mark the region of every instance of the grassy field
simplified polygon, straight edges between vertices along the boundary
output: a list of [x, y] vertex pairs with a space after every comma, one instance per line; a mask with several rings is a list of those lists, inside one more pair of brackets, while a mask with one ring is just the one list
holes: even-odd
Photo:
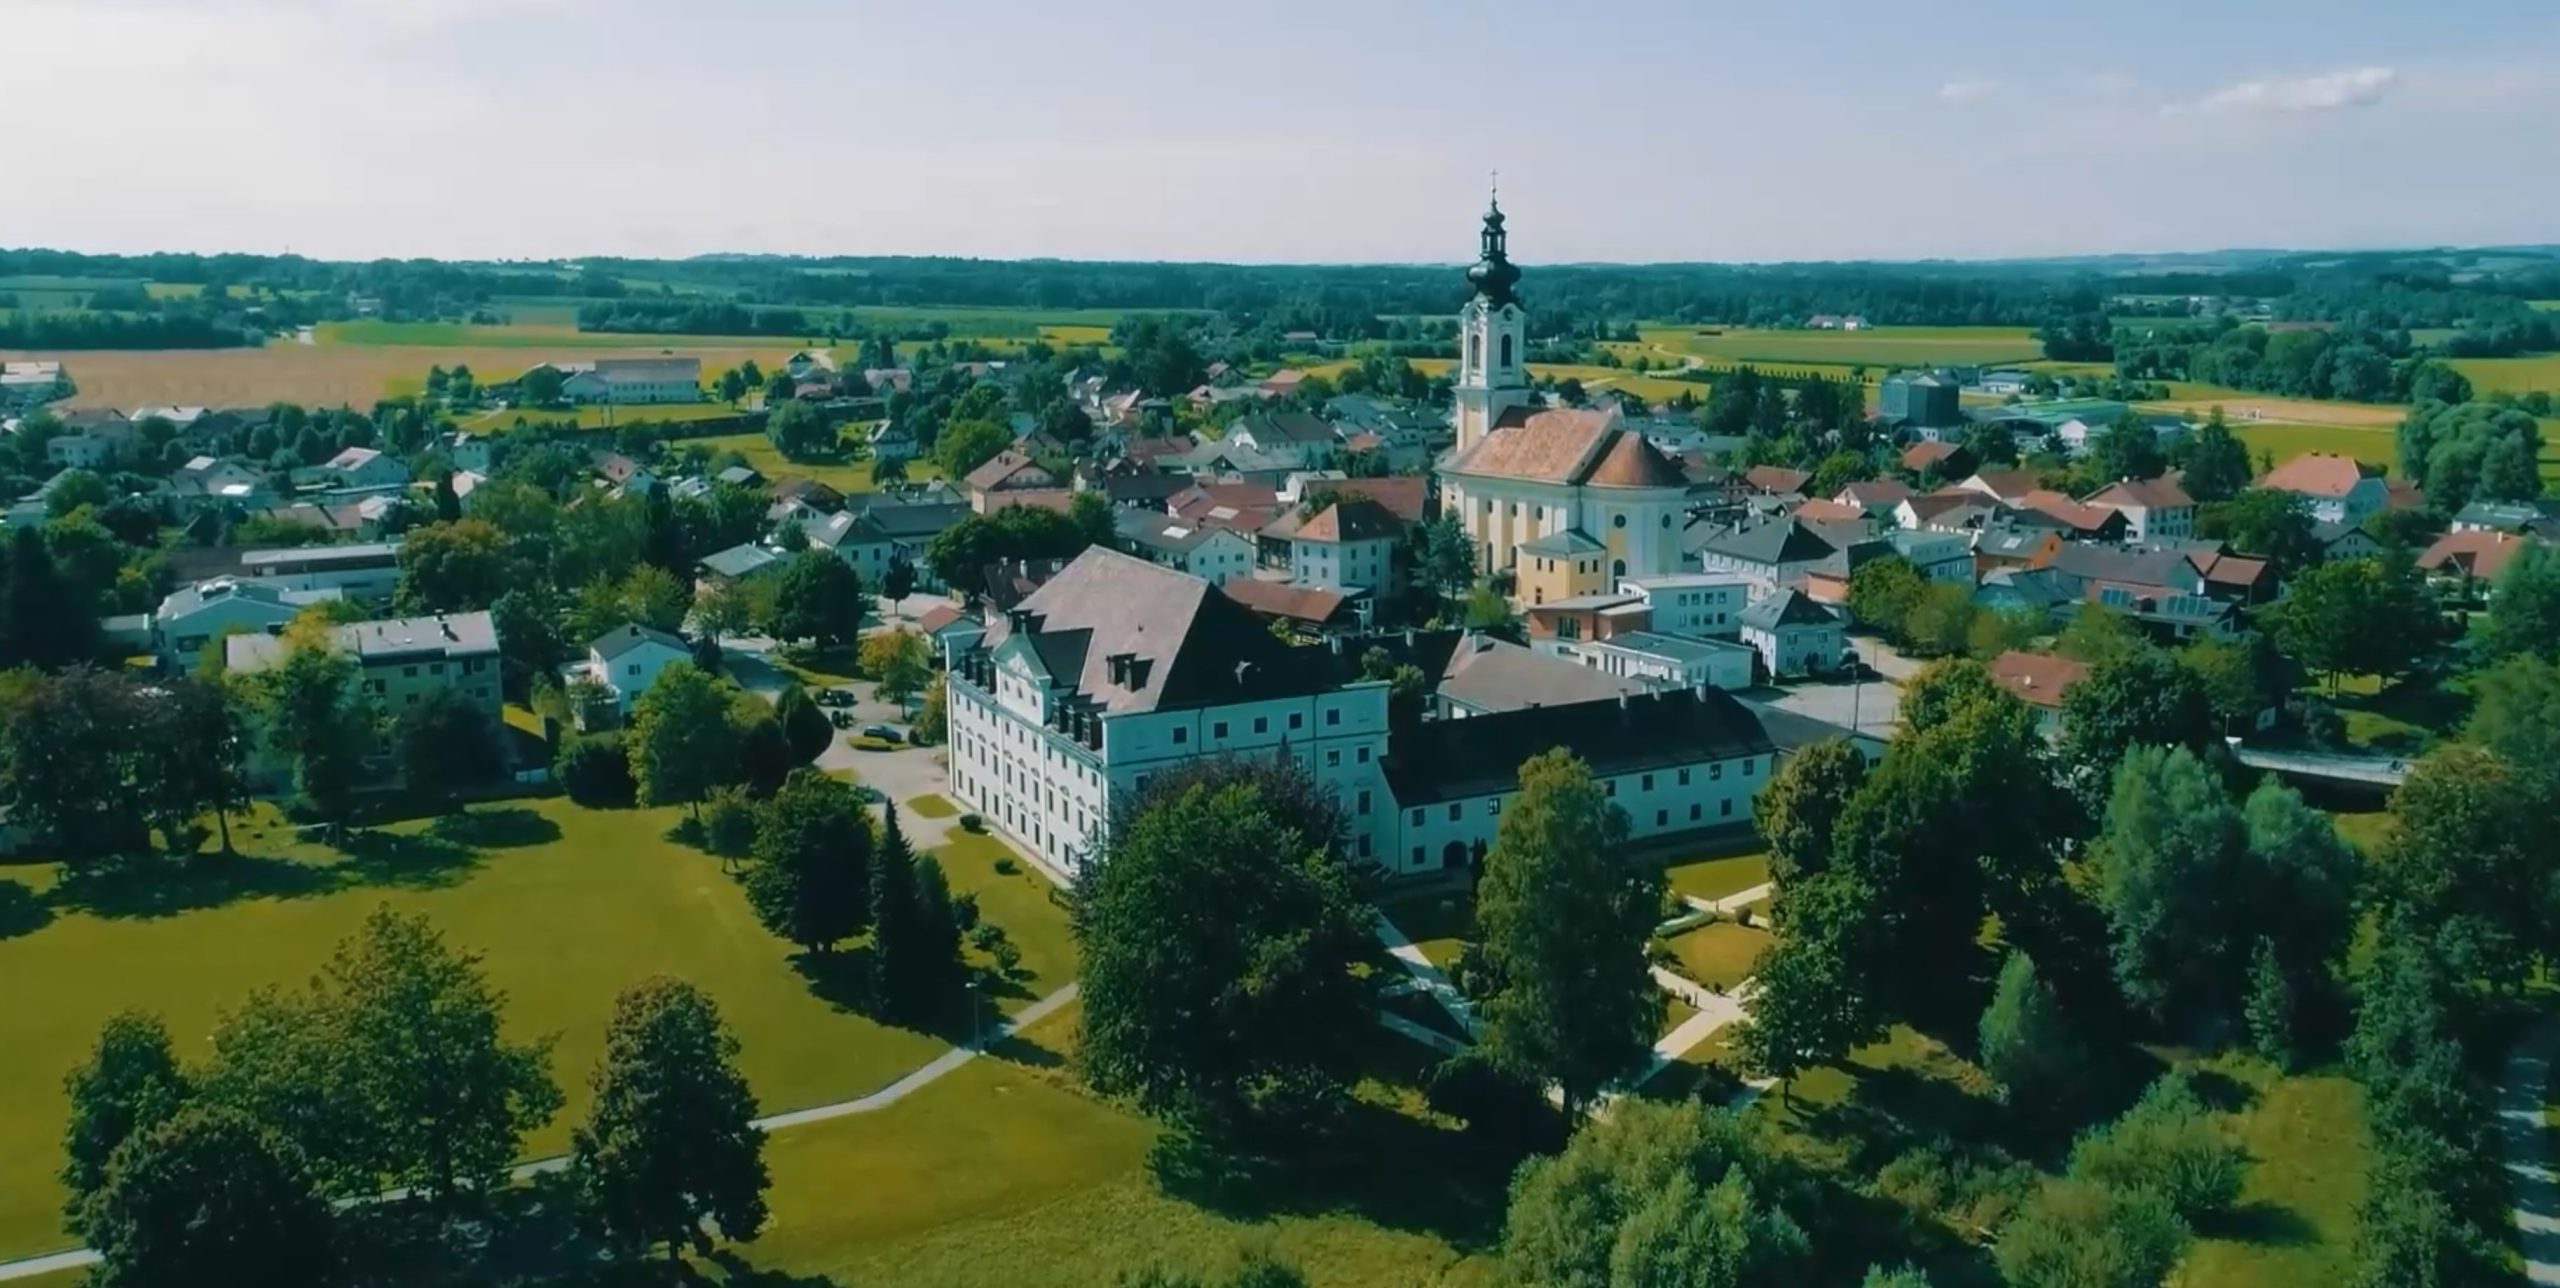
[[944, 796], [929, 793], [906, 801], [905, 806], [917, 815], [927, 818], [939, 818], [952, 817], [958, 813], [957, 807]]
[[1745, 855], [1687, 862], [1669, 867], [1666, 871], [1667, 884], [1674, 893], [1688, 897], [1712, 900], [1724, 898], [1769, 881], [1766, 854], [1754, 853]]
[[[766, 436], [758, 432], [687, 439], [682, 445], [687, 448], [702, 447], [716, 455], [734, 451], [745, 457], [747, 464], [770, 479], [791, 476], [811, 478], [847, 494], [877, 490], [871, 478], [871, 462], [867, 459], [841, 463], [805, 463], [786, 460]], [[927, 460], [917, 459], [906, 462], [907, 479], [917, 482], [940, 477], [939, 467]]]
[[1882, 327], [1852, 331], [1779, 330], [1738, 328], [1650, 327], [1638, 331], [1644, 342], [1660, 350], [1722, 362], [1840, 366], [1862, 365], [1877, 370], [1906, 366], [2010, 364], [2042, 358], [2042, 349], [2028, 329], [2009, 327]]
[[1463, 945], [1475, 936], [1472, 903], [1463, 888], [1439, 893], [1411, 893], [1389, 899], [1381, 905], [1394, 924], [1436, 965], [1445, 967], [1454, 961]]
[[456, 419], [456, 427], [482, 433], [497, 432], [513, 428], [518, 423], [596, 429], [651, 421], [669, 423], [723, 419], [738, 415], [740, 410], [725, 403], [712, 402], [695, 404], [662, 404], [610, 407], [590, 405], [554, 410], [513, 408], [493, 409]]
[[[0, 1010], [0, 1258], [63, 1246], [54, 1176], [65, 1109], [60, 1078], [83, 1058], [107, 1016], [137, 1005], [162, 1015], [188, 1058], [201, 1058], [218, 1016], [260, 986], [298, 983], [379, 903], [428, 914], [456, 947], [481, 952], [491, 981], [508, 994], [509, 1032], [519, 1037], [558, 1035], [552, 1071], [570, 1098], [566, 1112], [527, 1142], [535, 1154], [560, 1150], [579, 1115], [615, 993], [652, 973], [678, 974], [711, 991], [742, 1043], [741, 1062], [768, 1113], [865, 1094], [944, 1050], [950, 1037], [881, 1025], [833, 1002], [793, 967], [791, 948], [762, 930], [718, 860], [663, 840], [676, 810], [591, 811], [549, 800], [485, 807], [467, 833], [441, 833], [424, 822], [401, 823], [361, 837], [348, 855], [294, 842], [273, 817], [235, 830], [247, 860], [226, 877], [168, 878], [148, 901], [132, 890], [55, 890], [56, 871], [40, 864], [0, 870], [53, 896], [50, 923], [0, 942], [0, 979], [44, 982]], [[982, 910], [1021, 947], [1028, 978], [994, 1001], [1009, 1011], [1073, 973], [1065, 917], [1028, 878], [995, 873], [989, 852], [946, 855], [954, 889], [977, 891]]]
[[[67, 406], [130, 408], [143, 405], [260, 406], [279, 400], [310, 406], [350, 406], [365, 410], [382, 397], [419, 390], [429, 366], [468, 366], [482, 379], [510, 380], [539, 361], [584, 361], [596, 357], [595, 347], [366, 344], [305, 345], [276, 340], [258, 348], [144, 351], [0, 352], [7, 359], [43, 358], [63, 361], [79, 388]], [[676, 354], [700, 358], [708, 375], [751, 358], [770, 367], [798, 347], [787, 341], [732, 341], [711, 345], [682, 345]]]
[[1664, 941], [1680, 959], [1680, 972], [1717, 991], [1729, 991], [1751, 976], [1758, 957], [1769, 947], [1774, 938], [1764, 929], [1743, 926], [1732, 920], [1719, 920], [1677, 934]]
[[2450, 364], [2468, 378], [2479, 392], [2505, 391], [2519, 393], [2539, 390], [2560, 393], [2560, 353], [2515, 358], [2471, 358], [2451, 360]]
[[[1661, 401], [1675, 398], [1684, 393], [1704, 399], [1708, 390], [1705, 384], [1673, 380], [1592, 364], [1549, 364], [1533, 363], [1528, 366], [1531, 376], [1556, 379], [1577, 378], [1591, 391], [1623, 390], [1649, 401]], [[1452, 359], [1413, 359], [1410, 364], [1424, 376], [1446, 375], [1456, 365]], [[1335, 371], [1352, 364], [1342, 361], [1301, 369], [1316, 372]]]
[[360, 320], [319, 324], [314, 335], [318, 346], [348, 345], [496, 349], [558, 349], [571, 348], [677, 350], [705, 347], [784, 346], [777, 351], [785, 356], [797, 347], [789, 337], [758, 336], [673, 335], [579, 331], [574, 325], [537, 325], [522, 323], [498, 326], [445, 322], [398, 322]]
[[2263, 452], [2279, 463], [2304, 453], [2321, 452], [2345, 456], [2384, 468], [2388, 472], [2397, 474], [2395, 436], [2390, 430], [2358, 427], [2262, 423], [2237, 424], [2234, 431], [2248, 449], [2253, 465]]

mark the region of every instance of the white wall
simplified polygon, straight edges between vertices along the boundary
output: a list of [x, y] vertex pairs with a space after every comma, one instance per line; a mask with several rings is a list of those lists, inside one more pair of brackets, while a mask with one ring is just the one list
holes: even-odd
[[[1683, 832], [1748, 822], [1752, 815], [1751, 802], [1769, 777], [1773, 756], [1761, 754], [1602, 777], [1614, 803], [1627, 813], [1630, 839], [1640, 841]], [[1439, 871], [1448, 865], [1453, 842], [1461, 855], [1471, 855], [1477, 842], [1490, 849], [1513, 792], [1508, 791], [1401, 806], [1396, 815], [1397, 831], [1391, 872], [1404, 873]]]

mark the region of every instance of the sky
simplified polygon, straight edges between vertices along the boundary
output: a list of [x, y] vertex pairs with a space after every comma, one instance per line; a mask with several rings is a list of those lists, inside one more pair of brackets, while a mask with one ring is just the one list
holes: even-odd
[[2560, 242], [2560, 0], [1826, 0], [1808, 4], [1707, 0], [1304, 0], [1254, 6], [1178, 0], [974, 0], [964, 5], [742, 0], [0, 0], [0, 246], [516, 259], [752, 252], [1268, 262], [1454, 262], [1473, 257], [1474, 222], [1496, 170], [1516, 258], [1529, 263], [2013, 257], [2104, 252]]

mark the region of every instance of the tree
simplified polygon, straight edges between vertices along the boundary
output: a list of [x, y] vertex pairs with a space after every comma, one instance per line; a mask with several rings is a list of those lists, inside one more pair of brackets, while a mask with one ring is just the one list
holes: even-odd
[[2198, 504], [2228, 501], [2249, 485], [2251, 477], [2247, 448], [2229, 426], [2219, 405], [2215, 406], [2204, 424], [2187, 437], [2181, 451], [2184, 489]]
[[775, 575], [771, 609], [767, 616], [766, 631], [779, 640], [811, 640], [823, 648], [848, 644], [858, 637], [864, 608], [860, 578], [850, 566], [831, 553], [811, 549], [790, 557]]
[[2397, 557], [2331, 561], [2294, 577], [2284, 597], [2261, 611], [2279, 648], [2309, 671], [2326, 674], [2333, 683], [2343, 675], [2366, 673], [2390, 678], [2406, 672], [2439, 637], [2440, 621], [2433, 597], [2405, 553]]
[[2535, 817], [2533, 797], [2506, 763], [2484, 749], [2456, 744], [2421, 759], [2391, 799], [2392, 828], [2381, 857], [2379, 881], [2388, 894], [2432, 932], [2433, 941], [2452, 977], [2480, 980], [2503, 990], [2516, 988], [2551, 941], [2555, 855], [2540, 835], [2545, 822]]
[[289, 1144], [239, 1110], [198, 1104], [184, 1108], [122, 1143], [86, 1213], [84, 1227], [100, 1259], [87, 1281], [98, 1288], [208, 1288], [249, 1283], [287, 1288], [318, 1288], [338, 1282], [332, 1215]]
[[745, 891], [761, 923], [773, 933], [813, 952], [830, 952], [838, 942], [860, 933], [868, 923], [868, 895], [874, 840], [870, 818], [849, 784], [811, 768], [793, 769], [761, 813], [756, 833]]
[[1770, 875], [1782, 888], [1828, 868], [1833, 831], [1848, 802], [1867, 779], [1868, 763], [1864, 753], [1848, 738], [1830, 738], [1800, 749], [1783, 761], [1753, 805], [1757, 829], [1768, 849]]
[[1357, 1036], [1373, 1003], [1353, 969], [1367, 952], [1368, 916], [1350, 869], [1331, 847], [1337, 820], [1305, 774], [1288, 763], [1265, 766], [1204, 762], [1153, 785], [1115, 821], [1112, 844], [1085, 873], [1074, 907], [1074, 925], [1083, 960], [1083, 1017], [1079, 1046], [1085, 1079], [1104, 1093], [1130, 1095], [1145, 1110], [1233, 1142], [1259, 1126], [1282, 1128], [1346, 1084], [1357, 1059]]
[[18, 671], [0, 728], [0, 799], [15, 823], [75, 864], [148, 851], [150, 816], [143, 779], [151, 758], [149, 725], [154, 706], [128, 680], [85, 667], [76, 667], [53, 677]]
[[2300, 1004], [2292, 983], [2275, 954], [2273, 941], [2261, 936], [2253, 949], [2244, 1015], [2253, 1050], [2281, 1070], [2290, 1071], [2299, 1061], [2298, 1035]]
[[868, 897], [872, 935], [872, 959], [877, 999], [889, 1015], [903, 1020], [928, 1016], [950, 963], [930, 961], [921, 923], [922, 911], [915, 882], [915, 858], [899, 826], [895, 802], [884, 802], [881, 838], [870, 862]]
[[486, 609], [521, 580], [521, 570], [509, 555], [507, 537], [486, 519], [466, 518], [449, 523], [433, 523], [411, 530], [400, 543], [397, 603], [404, 612], [428, 614]]
[[96, 632], [94, 612], [81, 593], [62, 577], [40, 531], [34, 526], [16, 526], [11, 534], [5, 580], [0, 580], [0, 666], [33, 665], [50, 671], [92, 656]]
[[934, 444], [934, 456], [945, 477], [956, 480], [962, 479], [1013, 445], [1013, 435], [1006, 426], [989, 420], [956, 420], [944, 425]]
[[2125, 411], [2105, 431], [2090, 440], [2088, 468], [2091, 477], [2103, 481], [2146, 479], [2157, 477], [2166, 467], [2157, 435], [2141, 412]]
[[1791, 1079], [1803, 1069], [1840, 1060], [1857, 1046], [1883, 1035], [1886, 1017], [1881, 999], [1870, 986], [1883, 938], [1882, 913], [1873, 890], [1854, 878], [1834, 871], [1807, 876], [1786, 889], [1777, 908], [1784, 934], [1758, 960], [1749, 1017], [1736, 1031], [1734, 1046], [1747, 1066], [1779, 1081], [1783, 1099]]
[[2094, 667], [2148, 647], [2148, 642], [2124, 613], [2102, 605], [2084, 603], [2076, 610], [2056, 641], [2055, 652]]
[[1411, 560], [1417, 579], [1444, 599], [1463, 593], [1474, 583], [1477, 572], [1475, 546], [1453, 512], [1445, 512], [1415, 529], [1417, 556]]
[[893, 629], [873, 634], [862, 641], [858, 656], [863, 671], [875, 679], [880, 698], [900, 704], [924, 687], [932, 677], [931, 660], [922, 636], [910, 631]]
[[2161, 648], [2146, 646], [2116, 655], [2093, 666], [2089, 674], [2063, 691], [2064, 758], [2075, 774], [2078, 787], [2093, 816], [2102, 809], [2115, 781], [2115, 768], [2129, 750], [2139, 746], [2176, 746], [2204, 755], [2219, 744], [2219, 727], [2202, 680]]
[[729, 719], [731, 685], [683, 661], [669, 663], [635, 703], [632, 724], [626, 743], [633, 779], [644, 803], [697, 805], [708, 789], [732, 778], [737, 764], [738, 732]]
[[2123, 757], [2106, 810], [2104, 832], [2095, 851], [2096, 903], [2109, 925], [2115, 976], [2129, 1001], [2164, 1016], [2189, 1006], [2225, 1004], [2238, 1000], [2233, 985], [2246, 965], [2228, 959], [2236, 910], [2224, 893], [2237, 885], [2244, 843], [2242, 819], [2219, 781], [2201, 761], [2184, 748], [2137, 747]]
[[453, 688], [439, 688], [424, 695], [416, 705], [404, 707], [394, 724], [393, 745], [404, 780], [412, 792], [451, 805], [461, 790], [493, 780], [500, 773], [498, 731], [482, 708]]
[[1968, 659], [1940, 659], [1923, 667], [1905, 682], [1900, 713], [1907, 729], [1926, 730], [1946, 724], [1970, 705], [1998, 700], [2005, 697], [1983, 665]]
[[2299, 497], [2289, 492], [2254, 487], [2244, 488], [2221, 502], [2200, 502], [2196, 522], [2198, 536], [2228, 542], [2238, 553], [2271, 559], [2280, 573], [2289, 574], [2317, 562], [2322, 549], [2312, 536], [2312, 521]]
[[2115, 1188], [2077, 1179], [2047, 1183], [2002, 1230], [1994, 1257], [2009, 1288], [2158, 1288], [2176, 1265], [2192, 1236], [2167, 1199], [2152, 1191]]
[[2463, 732], [2466, 740], [2493, 754], [2525, 790], [2538, 810], [2560, 809], [2560, 664], [2541, 656], [2514, 656], [2471, 676], [2472, 712]]
[[1522, 764], [1518, 792], [1503, 812], [1478, 893], [1484, 1048], [1499, 1066], [1519, 1076], [1561, 1084], [1569, 1117], [1605, 1085], [1642, 1067], [1660, 1022], [1662, 1002], [1643, 955], [1663, 901], [1660, 870], [1622, 861], [1628, 823], [1581, 760], [1559, 747]]
[[2052, 993], [2036, 973], [2034, 963], [2025, 953], [2012, 950], [2003, 964], [1993, 996], [1978, 1025], [1978, 1061], [2010, 1104], [2037, 1113], [2048, 1110], [2073, 1089], [2074, 1078], [2084, 1069], [2083, 1054]]
[[636, 794], [630, 760], [619, 732], [609, 732], [589, 735], [573, 735], [562, 740], [553, 760], [553, 777], [572, 801], [591, 808], [631, 804]]
[[734, 1063], [739, 1049], [708, 994], [690, 984], [661, 975], [634, 985], [617, 999], [604, 1053], [592, 1079], [595, 1099], [588, 1121], [574, 1132], [571, 1172], [591, 1220], [610, 1244], [631, 1254], [662, 1244], [673, 1260], [688, 1246], [703, 1254], [711, 1248], [706, 1219], [730, 1240], [752, 1240], [767, 1220], [764, 1192], [770, 1185], [753, 1093]]
[[910, 727], [910, 740], [920, 745], [938, 745], [948, 740], [948, 695], [946, 677], [937, 673], [927, 685], [922, 702]]
[[915, 593], [917, 580], [914, 566], [903, 555], [893, 556], [883, 576], [880, 593], [893, 607]]
[[806, 690], [795, 682], [786, 684], [777, 696], [774, 705], [774, 715], [790, 748], [795, 764], [807, 764], [815, 760], [834, 740], [834, 729], [826, 715], [810, 697]]
[[2199, 1101], [2188, 1075], [2179, 1070], [2155, 1080], [2138, 1102], [2116, 1121], [2081, 1137], [2073, 1147], [2069, 1167], [2072, 1177], [2117, 1189], [2157, 1193], [2183, 1221], [2193, 1224], [2212, 1220], [2226, 1213], [2240, 1196], [2245, 1157], [2215, 1116]]
[[837, 453], [841, 449], [837, 430], [816, 406], [785, 395], [781, 400], [769, 400], [766, 421], [766, 435], [784, 459], [796, 462], [817, 459]]
[[556, 403], [562, 398], [562, 388], [565, 378], [559, 369], [546, 362], [533, 367], [520, 376], [517, 383], [518, 393], [523, 402], [536, 406], [548, 406]]
[[363, 692], [355, 661], [343, 652], [326, 624], [305, 618], [288, 627], [280, 661], [248, 679], [263, 744], [271, 756], [290, 767], [292, 792], [299, 804], [335, 825], [342, 825], [363, 772], [363, 759], [371, 750], [376, 713]]
[[1903, 639], [1906, 621], [1925, 595], [1929, 584], [1909, 561], [1896, 555], [1869, 561], [1856, 569], [1850, 577], [1848, 599], [1850, 610], [1855, 619], [1897, 640]]
[[721, 400], [734, 406], [743, 400], [748, 384], [741, 372], [736, 367], [721, 371], [716, 383], [716, 390]]
[[176, 1115], [193, 1091], [177, 1062], [166, 1027], [157, 1016], [127, 1010], [112, 1017], [104, 1024], [89, 1061], [67, 1074], [63, 1083], [70, 1111], [61, 1181], [68, 1194], [66, 1213], [72, 1230], [87, 1236], [85, 1208], [109, 1178], [109, 1164], [119, 1146]]
[[570, 654], [560, 628], [566, 611], [558, 593], [545, 581], [511, 588], [491, 602], [490, 610], [501, 653], [502, 681], [506, 696], [519, 702], [528, 698], [537, 677], [555, 677]]
[[2254, 633], [2235, 638], [2196, 638], [2174, 651], [2176, 662], [2194, 676], [2221, 731], [2228, 734], [2249, 729], [2260, 712], [2273, 705], [2278, 682], [2273, 677], [2276, 665], [2266, 636]]
[[1083, 490], [1075, 493], [1069, 504], [1068, 516], [1077, 530], [1089, 544], [1111, 547], [1117, 535], [1114, 507], [1101, 491]]
[[1690, 1101], [1667, 1105], [1629, 1098], [1571, 1140], [1560, 1154], [1529, 1159], [1514, 1177], [1500, 1256], [1509, 1283], [1632, 1288], [1648, 1285], [1738, 1288], [1799, 1282], [1810, 1252], [1809, 1240], [1784, 1203], [1799, 1188], [1783, 1159], [1739, 1115]]
[[2423, 486], [2431, 504], [2446, 514], [2474, 500], [2515, 501], [2537, 497], [2542, 491], [2537, 462], [2544, 444], [2536, 417], [2517, 407], [2488, 402], [2430, 403], [2415, 405], [2400, 425], [2396, 439], [2401, 475]]
[[2514, 552], [2499, 575], [2477, 641], [2482, 651], [2491, 658], [2531, 655], [2560, 661], [2560, 552], [2538, 541], [2529, 541]]

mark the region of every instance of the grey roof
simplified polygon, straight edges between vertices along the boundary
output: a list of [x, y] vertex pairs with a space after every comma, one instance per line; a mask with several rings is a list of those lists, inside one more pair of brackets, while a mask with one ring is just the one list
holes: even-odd
[[1838, 619], [1830, 610], [1794, 589], [1782, 589], [1746, 607], [1738, 619], [1743, 627], [1772, 632], [1781, 626], [1837, 624]]
[[923, 501], [876, 498], [863, 505], [859, 512], [862, 517], [876, 524], [891, 538], [911, 539], [935, 535], [957, 524], [971, 513], [971, 508], [965, 501], [951, 500]]
[[1622, 693], [1643, 692], [1649, 687], [1640, 679], [1613, 676], [1564, 658], [1478, 634], [1461, 639], [1442, 674], [1436, 691], [1443, 699], [1480, 710], [1507, 711], [1530, 707], [1560, 706], [1613, 698]]
[[839, 550], [849, 544], [858, 545], [891, 539], [891, 535], [882, 523], [866, 515], [840, 512], [816, 521], [804, 521], [800, 527], [813, 545], [830, 550]]
[[712, 574], [733, 579], [753, 574], [779, 562], [781, 558], [772, 551], [754, 543], [744, 543], [705, 556], [700, 562], [701, 567]]
[[1808, 563], [1830, 556], [1839, 546], [1800, 521], [1790, 518], [1739, 526], [1711, 536], [1701, 544], [1700, 549], [1738, 560], [1775, 566], [1790, 563]]
[[2005, 598], [2017, 599], [2033, 606], [2048, 609], [2071, 600], [2072, 596], [2059, 582], [2059, 576], [2049, 569], [2003, 568], [1994, 570], [1984, 576], [1976, 595], [1977, 599], [1998, 599], [2005, 596], [1993, 592], [2006, 592]]
[[[331, 632], [335, 646], [355, 656], [361, 665], [493, 655], [499, 650], [499, 637], [490, 613], [483, 611], [465, 613], [373, 620], [337, 626]], [[287, 648], [282, 638], [260, 634], [241, 634], [226, 638], [226, 664], [231, 671], [259, 671], [280, 661]]]
[[1687, 662], [1703, 661], [1737, 651], [1747, 651], [1747, 647], [1737, 643], [1672, 635], [1651, 631], [1619, 632], [1595, 644], [1601, 647], [1615, 647]]
[[1777, 747], [1755, 714], [1727, 692], [1710, 688], [1664, 690], [1572, 704], [1424, 722], [1395, 738], [1385, 771], [1399, 807], [1515, 791], [1520, 766], [1529, 758], [1560, 746], [1583, 759], [1595, 775], [1611, 776], [1774, 752]]
[[1336, 687], [1330, 650], [1294, 648], [1274, 638], [1258, 617], [1202, 579], [1096, 546], [1084, 552], [990, 625], [984, 646], [999, 650], [1019, 636], [1050, 671], [1053, 679], [1105, 714], [1201, 707], [1317, 693]]
[[285, 618], [289, 618], [301, 608], [312, 604], [339, 600], [343, 593], [337, 588], [305, 591], [280, 588], [273, 581], [222, 577], [178, 588], [165, 597], [157, 609], [157, 616], [164, 621], [189, 616], [214, 603], [229, 601], [255, 602], [275, 609]]
[[644, 644], [653, 643], [682, 652], [690, 652], [690, 646], [681, 636], [636, 622], [627, 623], [590, 642], [589, 649], [609, 662]]
[[1169, 553], [1187, 553], [1221, 532], [1232, 531], [1226, 528], [1209, 526], [1168, 514], [1124, 509], [1115, 516], [1115, 528], [1121, 538], [1135, 545]]
[[1884, 740], [1874, 735], [1822, 720], [1782, 707], [1745, 699], [1737, 700], [1759, 720], [1765, 733], [1781, 752], [1792, 753], [1822, 742], [1844, 739], [1873, 748], [1882, 748]]
[[324, 568], [335, 565], [375, 565], [396, 563], [400, 544], [396, 541], [322, 546], [302, 546], [242, 552], [239, 562], [244, 568]]
[[2050, 566], [2064, 574], [2078, 579], [2135, 585], [2185, 588], [2202, 580], [2181, 551], [2139, 551], [2081, 543], [2066, 543], [2058, 550]]
[[1577, 529], [1566, 529], [1520, 544], [1519, 550], [1533, 555], [1568, 556], [1603, 553], [1607, 550], [1604, 544]]
[[1228, 431], [1231, 435], [1240, 430], [1251, 433], [1257, 440], [1267, 443], [1280, 442], [1301, 445], [1331, 443], [1338, 439], [1334, 427], [1326, 421], [1304, 412], [1285, 411], [1279, 412], [1250, 414], [1239, 419]]

